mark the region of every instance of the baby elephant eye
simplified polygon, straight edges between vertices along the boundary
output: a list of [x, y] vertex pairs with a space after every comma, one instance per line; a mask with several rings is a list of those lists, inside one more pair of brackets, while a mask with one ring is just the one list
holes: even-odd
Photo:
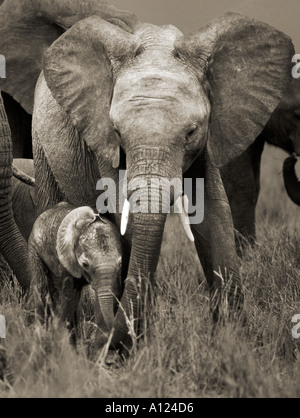
[[83, 261], [82, 263], [82, 267], [85, 269], [88, 269], [89, 267], [89, 263], [87, 261]]

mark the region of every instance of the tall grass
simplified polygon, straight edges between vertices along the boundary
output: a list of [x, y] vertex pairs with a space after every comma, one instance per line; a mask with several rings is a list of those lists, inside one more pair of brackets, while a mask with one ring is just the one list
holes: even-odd
[[36, 321], [28, 327], [28, 314], [15, 289], [7, 285], [0, 292], [0, 312], [7, 318], [7, 337], [6, 341], [8, 362], [4, 383], [0, 383], [0, 397], [189, 397], [300, 397], [300, 341], [292, 338], [292, 316], [300, 311], [300, 253], [299, 208], [289, 201], [283, 186], [281, 171], [284, 154], [267, 146], [263, 158], [261, 195], [257, 210], [257, 228], [258, 238], [255, 246], [246, 250], [242, 261], [241, 274], [245, 297], [247, 324], [229, 323], [214, 333], [210, 317], [207, 286], [193, 246], [185, 237], [176, 216], [168, 218], [157, 276], [158, 285], [155, 306], [148, 316], [146, 333], [129, 358], [122, 362], [112, 352], [106, 357], [99, 352], [98, 361], [90, 361], [79, 347], [77, 352], [70, 346], [68, 333], [55, 319], [47, 330]]

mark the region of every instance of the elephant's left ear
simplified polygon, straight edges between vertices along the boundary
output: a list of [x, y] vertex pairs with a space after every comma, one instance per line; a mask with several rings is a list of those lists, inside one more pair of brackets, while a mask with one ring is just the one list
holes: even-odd
[[179, 51], [187, 57], [195, 68], [200, 82], [208, 83], [210, 90], [211, 112], [211, 119], [209, 137], [207, 146], [211, 161], [217, 166], [222, 166], [241, 154], [256, 138], [267, 122], [271, 114], [278, 104], [291, 78], [291, 59], [294, 54], [294, 48], [291, 40], [288, 36], [266, 24], [235, 13], [228, 13], [222, 17], [215, 20], [201, 30], [181, 39], [175, 46]]
[[56, 249], [59, 260], [63, 266], [74, 278], [81, 278], [81, 269], [75, 254], [75, 246], [81, 234], [81, 228], [87, 225], [95, 219], [94, 211], [88, 205], [71, 210], [66, 216], [59, 227], [57, 234]]

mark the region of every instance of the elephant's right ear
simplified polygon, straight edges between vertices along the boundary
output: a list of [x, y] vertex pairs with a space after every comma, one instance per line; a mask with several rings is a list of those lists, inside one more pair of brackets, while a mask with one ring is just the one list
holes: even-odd
[[64, 268], [75, 278], [80, 278], [82, 274], [75, 253], [75, 246], [81, 232], [82, 227], [94, 221], [96, 216], [91, 207], [84, 206], [75, 209], [66, 215], [58, 229], [56, 245], [56, 250], [60, 261]]
[[95, 155], [100, 154], [109, 160], [114, 167], [118, 167], [119, 153], [119, 142], [110, 120], [109, 113], [113, 90], [113, 74], [111, 61], [122, 60], [127, 56], [134, 47], [135, 43], [132, 35], [122, 29], [103, 20], [97, 16], [92, 16], [78, 22], [56, 41], [48, 50], [45, 55], [43, 69], [46, 82], [55, 100], [69, 116], [81, 137]]

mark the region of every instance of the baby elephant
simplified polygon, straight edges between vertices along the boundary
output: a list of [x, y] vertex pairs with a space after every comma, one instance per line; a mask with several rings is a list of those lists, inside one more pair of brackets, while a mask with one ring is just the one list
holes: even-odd
[[45, 314], [45, 309], [56, 312], [63, 320], [69, 322], [79, 331], [83, 329], [79, 323], [84, 319], [93, 323], [105, 333], [109, 332], [112, 327], [114, 316], [121, 293], [122, 248], [118, 230], [109, 220], [103, 219], [88, 206], [75, 208], [67, 203], [63, 202], [41, 214], [35, 222], [28, 242], [30, 267], [32, 275], [30, 298], [38, 309], [39, 313]]

